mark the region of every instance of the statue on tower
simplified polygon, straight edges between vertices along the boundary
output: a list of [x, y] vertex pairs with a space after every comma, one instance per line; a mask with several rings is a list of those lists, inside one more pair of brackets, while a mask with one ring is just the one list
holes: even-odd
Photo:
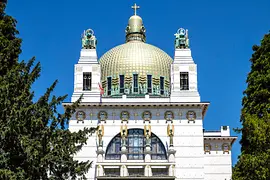
[[178, 30], [176, 34], [174, 34], [176, 38], [175, 39], [175, 48], [178, 49], [184, 49], [189, 48], [188, 30], [186, 28], [186, 30], [182, 28], [178, 29]]
[[87, 49], [96, 49], [97, 41], [96, 37], [94, 35], [94, 31], [91, 29], [87, 29], [87, 31], [86, 29], [82, 35], [82, 48]]

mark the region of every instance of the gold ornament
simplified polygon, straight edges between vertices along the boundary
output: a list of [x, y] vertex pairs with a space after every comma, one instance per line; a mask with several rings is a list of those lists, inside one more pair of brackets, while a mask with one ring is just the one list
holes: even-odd
[[97, 130], [97, 135], [102, 137], [103, 135], [104, 137], [104, 126], [102, 125], [98, 125]]
[[151, 125], [145, 125], [144, 128], [144, 136], [147, 137], [147, 136], [150, 137], [151, 135]]
[[125, 124], [126, 125], [121, 125], [120, 129], [121, 137], [127, 137], [128, 133], [127, 135], [127, 125]]
[[172, 124], [168, 124], [167, 127], [167, 135], [170, 136], [174, 136], [174, 125]]

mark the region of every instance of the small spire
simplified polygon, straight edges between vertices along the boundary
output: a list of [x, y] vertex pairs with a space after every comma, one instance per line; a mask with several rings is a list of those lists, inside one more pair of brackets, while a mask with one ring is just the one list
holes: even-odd
[[141, 6], [137, 6], [135, 2], [134, 6], [131, 6], [132, 9], [134, 9], [134, 14], [137, 15], [137, 9], [141, 8], [139, 7]]

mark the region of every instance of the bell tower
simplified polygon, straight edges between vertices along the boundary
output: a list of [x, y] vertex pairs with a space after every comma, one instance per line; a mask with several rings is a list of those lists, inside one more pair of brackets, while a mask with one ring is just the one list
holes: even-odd
[[175, 35], [175, 54], [171, 69], [171, 102], [200, 102], [200, 96], [198, 91], [197, 80], [197, 65], [195, 64], [191, 54], [190, 46], [189, 45], [188, 30], [186, 29], [180, 28]]
[[82, 37], [82, 47], [79, 60], [77, 64], [75, 64], [74, 83], [74, 91], [72, 96], [71, 101], [74, 102], [83, 94], [83, 97], [82, 102], [99, 102], [100, 100], [100, 95], [99, 86], [98, 84], [100, 80], [100, 66], [98, 62], [96, 49], [97, 41], [95, 35], [94, 37], [94, 32], [92, 29], [88, 29], [83, 32]]

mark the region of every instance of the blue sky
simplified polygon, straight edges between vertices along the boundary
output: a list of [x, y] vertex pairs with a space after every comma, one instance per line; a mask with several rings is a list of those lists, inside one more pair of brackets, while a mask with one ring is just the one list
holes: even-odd
[[[55, 91], [56, 95], [68, 94], [70, 99], [73, 89], [74, 64], [78, 61], [81, 45], [80, 37], [83, 30], [89, 28], [93, 29], [98, 40], [97, 52], [99, 57], [111, 48], [125, 42], [125, 29], [127, 22], [133, 11], [130, 7], [136, 2], [141, 8], [137, 12], [143, 19], [146, 28], [147, 42], [159, 47], [173, 57], [174, 53], [174, 33], [181, 27], [189, 29], [189, 35], [192, 53], [195, 62], [198, 66], [198, 84], [202, 101], [210, 101], [210, 106], [204, 120], [204, 128], [208, 130], [218, 130], [221, 125], [228, 125], [232, 128], [240, 127], [239, 119], [241, 106], [242, 92], [246, 87], [245, 80], [250, 68], [250, 60], [253, 44], [258, 44], [262, 38], [270, 29], [270, 0], [203, 0], [188, 0], [184, 1], [176, 0], [164, 1], [160, 0], [150, 1], [139, 0], [135, 1], [127, 0], [110, 1], [100, 0], [45, 0], [30, 0], [20, 1], [10, 0], [6, 12], [17, 19], [20, 36], [23, 40], [21, 59], [27, 60], [34, 56], [42, 65], [42, 73], [38, 81], [34, 84], [33, 89], [36, 93], [36, 97], [41, 96], [56, 78], [60, 81]], [[233, 147], [233, 163], [235, 164], [240, 150], [240, 146], [237, 141]], [[233, 131], [232, 135], [236, 135]]]

